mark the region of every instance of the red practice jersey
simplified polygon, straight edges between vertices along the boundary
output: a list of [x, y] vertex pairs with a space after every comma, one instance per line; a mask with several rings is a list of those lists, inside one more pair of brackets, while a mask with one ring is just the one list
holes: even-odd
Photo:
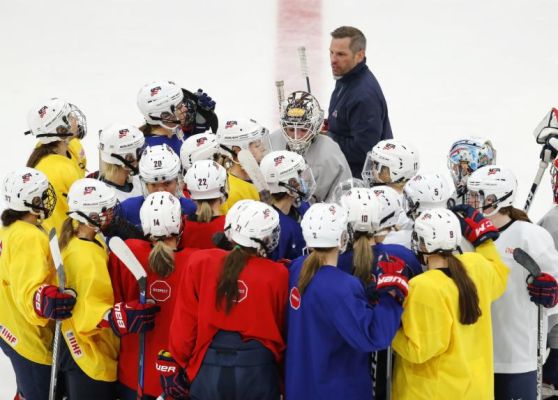
[[278, 363], [282, 360], [285, 343], [282, 333], [284, 328], [288, 290], [288, 271], [283, 264], [259, 257], [251, 257], [239, 276], [238, 281], [240, 296], [229, 313], [225, 315], [224, 306], [216, 309], [216, 297], [217, 283], [221, 273], [223, 261], [228, 252], [220, 249], [198, 250], [190, 257], [180, 292], [180, 296], [176, 301], [169, 337], [170, 350], [176, 360], [185, 368], [191, 382], [195, 378], [208, 348], [215, 334], [220, 330], [239, 332], [244, 340], [256, 339], [273, 353]]
[[[175, 253], [175, 269], [168, 277], [163, 278], [152, 271], [148, 266], [148, 257], [152, 247], [150, 242], [130, 238], [126, 243], [147, 272], [147, 298], [153, 298], [161, 308], [155, 319], [155, 328], [145, 333], [144, 393], [156, 397], [160, 395], [162, 391], [159, 380], [159, 375], [155, 367], [158, 352], [162, 349], [168, 349], [168, 335], [179, 286], [184, 273], [187, 261], [195, 249], [185, 249]], [[121, 338], [120, 352], [118, 366], [118, 380], [131, 389], [137, 390], [139, 334], [129, 334]], [[139, 291], [136, 279], [112, 252], [109, 259], [109, 270], [114, 291], [115, 303], [139, 300]]]
[[218, 232], [223, 232], [225, 221], [225, 215], [215, 217], [209, 222], [203, 223], [196, 220], [195, 216], [183, 218], [184, 224], [182, 243], [183, 247], [189, 248], [206, 249], [214, 248], [216, 247], [212, 240], [213, 235]]

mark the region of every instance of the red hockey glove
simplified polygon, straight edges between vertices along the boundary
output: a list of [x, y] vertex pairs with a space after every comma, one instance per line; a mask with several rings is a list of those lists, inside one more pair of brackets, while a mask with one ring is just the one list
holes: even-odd
[[76, 292], [72, 289], [66, 289], [63, 293], [59, 292], [58, 287], [52, 285], [42, 284], [35, 293], [33, 302], [35, 311], [39, 316], [50, 319], [65, 319], [71, 317], [72, 313], [71, 312], [76, 302]]
[[499, 236], [499, 231], [488, 218], [487, 218], [480, 212], [469, 205], [456, 205], [451, 209], [456, 215], [460, 222], [462, 232], [465, 238], [476, 247], [489, 239], [496, 240]]
[[156, 313], [160, 311], [160, 307], [156, 305], [154, 301], [150, 299], [145, 304], [141, 304], [137, 301], [126, 303], [122, 302], [115, 304], [112, 310], [110, 310], [107, 316], [107, 320], [103, 320], [100, 326], [110, 326], [116, 335], [120, 337], [127, 334], [144, 332], [153, 329]]
[[378, 278], [377, 285], [377, 291], [379, 295], [384, 293], [388, 293], [394, 297], [399, 303], [403, 303], [408, 293], [408, 278], [402, 274], [392, 273], [384, 273]]
[[174, 359], [170, 353], [162, 349], [158, 354], [158, 357], [156, 363], [156, 368], [160, 376], [160, 383], [163, 390], [166, 395], [171, 397], [176, 400], [185, 400], [189, 399], [189, 390], [190, 384], [186, 375], [182, 367]]
[[546, 273], [542, 273], [536, 277], [530, 276], [528, 279], [528, 289], [531, 301], [537, 305], [541, 305], [547, 308], [551, 308], [558, 304], [558, 283], [554, 277]]

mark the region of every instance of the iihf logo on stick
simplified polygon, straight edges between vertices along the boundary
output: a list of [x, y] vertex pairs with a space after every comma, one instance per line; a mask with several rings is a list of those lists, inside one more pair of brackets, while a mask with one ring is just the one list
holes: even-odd
[[92, 192], [96, 190], [96, 188], [92, 186], [89, 186], [84, 188], [84, 193], [82, 194], [87, 195], [92, 193]]
[[201, 137], [196, 140], [196, 145], [197, 147], [201, 146], [206, 142], [207, 138], [205, 137]]
[[225, 129], [227, 129], [231, 128], [236, 125], [237, 125], [237, 121], [227, 121], [225, 127]]
[[123, 129], [119, 131], [119, 138], [122, 138], [126, 136], [129, 132], [129, 130], [127, 129]]
[[32, 175], [30, 174], [32, 173], [28, 173], [22, 176], [23, 183], [26, 183], [30, 181]]
[[153, 88], [151, 88], [150, 93], [150, 94], [152, 97], [158, 94], [161, 89], [161, 87], [159, 86]]
[[44, 106], [40, 109], [39, 109], [38, 113], [41, 119], [42, 118], [46, 115], [46, 112], [48, 108], [47, 106]]

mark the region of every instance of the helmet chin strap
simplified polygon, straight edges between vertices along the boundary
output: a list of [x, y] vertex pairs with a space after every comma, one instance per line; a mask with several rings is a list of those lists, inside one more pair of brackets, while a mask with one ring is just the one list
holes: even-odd
[[109, 155], [117, 159], [123, 163], [132, 173], [132, 175], [138, 175], [139, 173], [139, 167], [134, 166], [134, 165], [123, 157], [117, 154], [113, 153], [112, 153]]

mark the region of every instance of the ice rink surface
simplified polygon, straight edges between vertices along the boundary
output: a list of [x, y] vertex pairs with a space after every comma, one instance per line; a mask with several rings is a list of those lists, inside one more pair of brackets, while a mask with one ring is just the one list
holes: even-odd
[[[558, 103], [558, 55], [556, 51], [556, 20], [558, 1], [513, 0], [331, 1], [308, 0], [260, 1], [193, 1], [101, 0], [86, 2], [63, 0], [38, 1], [22, 0], [0, 0], [0, 111], [3, 141], [0, 150], [0, 174], [25, 164], [35, 140], [25, 136], [27, 111], [37, 102], [49, 97], [62, 97], [79, 106], [87, 116], [89, 133], [84, 142], [91, 170], [97, 169], [96, 140], [98, 130], [116, 120], [139, 125], [143, 121], [136, 107], [136, 93], [143, 84], [156, 79], [169, 79], [191, 90], [202, 88], [217, 100], [217, 112], [222, 122], [228, 117], [251, 116], [271, 129], [278, 127], [274, 80], [284, 79], [287, 92], [306, 88], [298, 68], [297, 46], [307, 46], [312, 88], [326, 111], [334, 84], [328, 64], [329, 32], [342, 24], [359, 27], [368, 38], [367, 63], [379, 80], [388, 103], [394, 137], [414, 143], [420, 152], [422, 172], [446, 172], [446, 155], [453, 140], [463, 135], [479, 135], [491, 138], [498, 152], [498, 163], [513, 168], [520, 182], [515, 206], [522, 207], [536, 171], [540, 149], [531, 133], [546, 113]], [[15, 381], [8, 359], [0, 354], [0, 399], [9, 399], [15, 393]], [[529, 215], [537, 221], [552, 204], [548, 171]]]

